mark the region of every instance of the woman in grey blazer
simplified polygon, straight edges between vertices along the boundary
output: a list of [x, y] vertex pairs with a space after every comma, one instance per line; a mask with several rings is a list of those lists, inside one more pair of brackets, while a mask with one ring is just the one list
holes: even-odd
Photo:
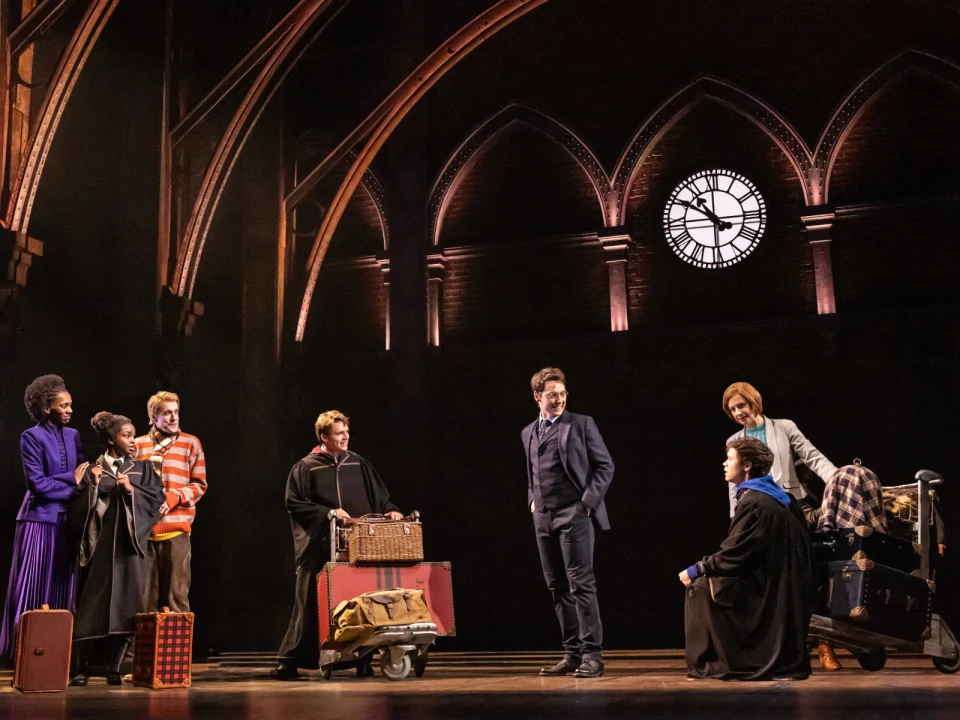
[[[762, 396], [753, 386], [745, 382], [735, 382], [726, 389], [723, 396], [723, 410], [730, 418], [741, 425], [742, 429], [730, 437], [727, 442], [743, 437], [754, 437], [765, 443], [774, 453], [774, 461], [770, 472], [776, 483], [796, 499], [801, 500], [808, 495], [797, 474], [796, 464], [801, 463], [817, 474], [826, 484], [838, 470], [800, 431], [791, 420], [766, 418], [762, 413]], [[828, 643], [820, 643], [818, 650], [822, 667], [829, 671], [842, 669], [831, 647]], [[730, 485], [730, 517], [734, 516], [736, 504], [736, 486]]]
[[[800, 432], [794, 421], [768, 418], [762, 414], [762, 396], [753, 386], [745, 382], [735, 382], [727, 388], [723, 396], [723, 409], [729, 417], [744, 427], [730, 437], [727, 442], [744, 436], [756, 437], [766, 444], [774, 453], [774, 463], [770, 471], [776, 483], [799, 501], [808, 495], [797, 474], [796, 463], [802, 463], [815, 473], [826, 483], [838, 469]], [[737, 495], [730, 493], [730, 516], [733, 517]]]

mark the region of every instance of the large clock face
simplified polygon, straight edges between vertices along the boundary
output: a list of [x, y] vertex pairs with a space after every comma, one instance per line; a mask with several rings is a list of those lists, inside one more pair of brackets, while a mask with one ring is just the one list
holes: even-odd
[[726, 267], [739, 261], [755, 249], [762, 236], [766, 221], [766, 211], [763, 199], [755, 186], [746, 177], [731, 171], [715, 169], [700, 172], [688, 177], [672, 192], [665, 208], [663, 221], [667, 240], [674, 252], [683, 260], [698, 267], [707, 268]]

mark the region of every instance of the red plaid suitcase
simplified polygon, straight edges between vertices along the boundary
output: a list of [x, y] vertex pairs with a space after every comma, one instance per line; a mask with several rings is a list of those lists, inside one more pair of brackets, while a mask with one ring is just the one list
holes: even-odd
[[194, 613], [171, 613], [167, 607], [161, 613], [140, 613], [136, 617], [134, 652], [133, 685], [155, 689], [183, 687], [190, 687], [192, 666], [192, 642]]
[[440, 636], [451, 636], [456, 635], [450, 562], [428, 562], [411, 565], [359, 565], [339, 563], [327, 563], [318, 576], [318, 586], [320, 641], [324, 643], [333, 638], [335, 629], [332, 625], [332, 613], [341, 601], [351, 599], [366, 592], [396, 588], [416, 589], [424, 591], [424, 597]]
[[49, 692], [62, 692], [68, 683], [73, 627], [73, 614], [67, 610], [51, 610], [44, 604], [41, 609], [23, 612], [19, 619], [15, 671], [12, 686], [24, 693]]

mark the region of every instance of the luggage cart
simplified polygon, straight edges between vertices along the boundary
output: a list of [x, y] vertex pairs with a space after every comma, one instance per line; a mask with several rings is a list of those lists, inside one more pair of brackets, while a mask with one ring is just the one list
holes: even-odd
[[[870, 671], [880, 671], [885, 665], [888, 649], [923, 654], [931, 657], [934, 665], [940, 672], [951, 674], [960, 671], [960, 645], [948, 625], [938, 613], [932, 613], [929, 627], [921, 640], [909, 641], [860, 628], [855, 625], [814, 614], [811, 619], [808, 636], [815, 645], [822, 640], [851, 651], [863, 669]], [[920, 575], [926, 580], [931, 581], [930, 554], [930, 527], [932, 523], [932, 510], [931, 487], [943, 482], [942, 476], [930, 470], [919, 470], [914, 478], [916, 482], [908, 485], [884, 488], [917, 495], [916, 515], [909, 518], [913, 525], [914, 538], [919, 546], [921, 560]]]
[[[435, 623], [416, 623], [404, 625], [378, 627], [371, 636], [348, 643], [342, 643], [332, 640], [320, 644], [320, 675], [325, 680], [329, 680], [334, 670], [353, 667], [375, 652], [380, 650], [380, 666], [382, 675], [390, 681], [399, 681], [405, 679], [412, 668], [418, 678], [424, 674], [428, 659], [429, 649], [437, 637], [438, 629]], [[346, 529], [336, 516], [336, 511], [331, 510], [328, 516], [330, 527], [331, 562], [336, 563], [339, 556], [346, 556]], [[419, 521], [419, 511], [413, 511], [408, 519], [412, 521]]]

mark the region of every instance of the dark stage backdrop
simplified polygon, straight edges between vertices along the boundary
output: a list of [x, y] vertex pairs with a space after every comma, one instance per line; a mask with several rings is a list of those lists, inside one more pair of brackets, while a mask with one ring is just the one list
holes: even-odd
[[[127, 414], [145, 431], [147, 396], [161, 387], [181, 393], [183, 429], [200, 437], [206, 453], [210, 489], [198, 506], [193, 557], [197, 652], [277, 649], [291, 609], [294, 574], [291, 536], [282, 498], [288, 469], [315, 444], [311, 424], [321, 410], [336, 408], [352, 417], [352, 447], [376, 464], [401, 508], [423, 511], [427, 559], [452, 561], [458, 636], [439, 643], [449, 649], [558, 648], [556, 621], [540, 569], [527, 508], [520, 430], [536, 416], [528, 379], [540, 366], [557, 364], [568, 373], [571, 411], [593, 415], [618, 466], [608, 502], [613, 529], [597, 540], [597, 577], [607, 648], [682, 646], [684, 597], [676, 573], [718, 546], [729, 522], [721, 470], [725, 440], [736, 428], [719, 407], [724, 387], [744, 379], [762, 390], [768, 416], [790, 418], [838, 466], [859, 457], [888, 484], [906, 483], [921, 466], [944, 473], [943, 518], [956, 531], [960, 468], [954, 448], [960, 341], [956, 283], [956, 165], [940, 150], [917, 154], [927, 163], [914, 170], [902, 136], [940, 144], [959, 115], [953, 91], [910, 86], [851, 133], [852, 149], [838, 160], [837, 202], [897, 201], [874, 212], [840, 217], [834, 229], [834, 267], [839, 315], [817, 317], [809, 249], [799, 229], [798, 182], [770, 138], [725, 108], [702, 105], [671, 130], [645, 170], [626, 220], [635, 239], [628, 266], [630, 332], [610, 334], [604, 259], [597, 246], [552, 244], [557, 234], [599, 230], [603, 221], [568, 156], [532, 132], [504, 135], [509, 161], [494, 147], [467, 176], [451, 205], [463, 234], [443, 241], [468, 248], [450, 262], [440, 348], [409, 348], [424, 335], [422, 293], [398, 305], [399, 256], [424, 257], [426, 189], [443, 160], [478, 123], [513, 99], [550, 109], [550, 92], [562, 121], [591, 130], [607, 166], [646, 113], [701, 72], [713, 71], [751, 86], [766, 85], [781, 106], [793, 107], [808, 138], [815, 137], [833, 106], [861, 77], [911, 41], [891, 27], [867, 59], [835, 40], [823, 51], [843, 73], [799, 71], [795, 52], [773, 48], [784, 38], [765, 33], [763, 46], [778, 62], [749, 60], [750, 73], [725, 48], [700, 55], [686, 47], [680, 70], [665, 50], [655, 71], [635, 57], [623, 93], [593, 80], [601, 71], [554, 73], [542, 84], [535, 70], [569, 53], [568, 35], [546, 34], [544, 62], [527, 63], [515, 77], [512, 49], [534, 45], [505, 36], [448, 77], [385, 150], [381, 166], [393, 210], [393, 351], [380, 350], [386, 294], [375, 266], [337, 273], [335, 261], [326, 266], [304, 345], [285, 345], [280, 367], [271, 365], [270, 287], [258, 273], [275, 254], [265, 222], [277, 194], [273, 182], [284, 98], [271, 105], [233, 172], [206, 248], [196, 293], [207, 311], [181, 347], [159, 341], [154, 331], [162, 28], [160, 3], [146, 25], [141, 5], [121, 2], [76, 89], [45, 170], [30, 232], [46, 244], [21, 292], [14, 362], [0, 409], [0, 579], [7, 576], [16, 512], [23, 494], [17, 437], [29, 425], [19, 397], [29, 380], [45, 371], [62, 373], [75, 397], [75, 425], [92, 455], [100, 451], [87, 420], [102, 408]], [[769, 234], [752, 257], [719, 277], [685, 266], [664, 248], [658, 224], [663, 202], [682, 174], [723, 162], [752, 175], [770, 204]], [[952, 543], [937, 599], [955, 627], [960, 623], [960, 581]], [[527, 203], [507, 185], [547, 174], [551, 195]], [[935, 50], [956, 42], [945, 23], [921, 20]], [[368, 227], [334, 238], [371, 253]], [[533, 206], [540, 216], [488, 218], [508, 198], [510, 212]], [[545, 287], [557, 311], [539, 318], [533, 304]], [[893, 147], [904, 151], [896, 168], [870, 164]], [[642, 54], [642, 43], [622, 42], [617, 52]], [[293, 275], [290, 296], [295, 311], [302, 277]], [[813, 81], [833, 84], [822, 96], [809, 90]], [[850, 23], [836, 22], [831, 37], [846, 33]], [[811, 23], [824, 6], [806, 3]], [[538, 24], [525, 23], [523, 32], [535, 38]], [[339, 246], [331, 260], [351, 259]], [[913, 119], [898, 109], [922, 107]]]

